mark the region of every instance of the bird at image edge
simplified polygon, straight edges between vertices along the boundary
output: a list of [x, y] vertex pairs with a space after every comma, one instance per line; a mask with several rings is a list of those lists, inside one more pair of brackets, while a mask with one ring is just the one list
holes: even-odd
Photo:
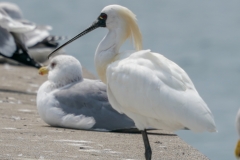
[[0, 55], [7, 58], [12, 60], [17, 61], [23, 64], [34, 67], [39, 68], [41, 67], [41, 64], [37, 62], [29, 56], [28, 51], [26, 47], [23, 43], [21, 39], [22, 34], [33, 30], [35, 27], [35, 25], [30, 23], [24, 23], [20, 21], [14, 20], [2, 9], [0, 7]]
[[[39, 25], [35, 24], [32, 22], [30, 22], [23, 17], [23, 14], [20, 8], [16, 4], [8, 2], [0, 2], [0, 10], [1, 10], [5, 11], [12, 20], [25, 23], [31, 23], [36, 26], [31, 30], [27, 32], [22, 33], [22, 35], [18, 34], [18, 38], [22, 41], [23, 45], [25, 45], [28, 50], [28, 54], [36, 61], [40, 63], [44, 63], [47, 59], [47, 55], [55, 49], [59, 44], [59, 40], [63, 40], [68, 38], [65, 36], [58, 36], [50, 35], [49, 31], [52, 30], [52, 27], [48, 25]], [[59, 54], [66, 54], [62, 50], [57, 53]], [[15, 34], [17, 34], [16, 31]]]
[[238, 134], [239, 138], [238, 136], [238, 140], [235, 150], [235, 155], [237, 159], [240, 159], [240, 110], [239, 108], [236, 118], [236, 127]]

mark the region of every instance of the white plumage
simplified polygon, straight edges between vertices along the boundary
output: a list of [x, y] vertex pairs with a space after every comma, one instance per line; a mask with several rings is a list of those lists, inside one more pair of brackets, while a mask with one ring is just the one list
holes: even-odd
[[[15, 19], [19, 14], [20, 17], [20, 12], [17, 16], [16, 14], [12, 12], [13, 14], [13, 18], [12, 16], [8, 14], [10, 10], [6, 9], [5, 4], [9, 4], [8, 3], [0, 2], [0, 55], [6, 58], [7, 62], [10, 59], [16, 61], [17, 61], [26, 65], [32, 66], [37, 68], [41, 67], [41, 65], [29, 56], [26, 46], [23, 41], [24, 35], [34, 30], [37, 27], [34, 24], [23, 20]], [[10, 5], [10, 9], [16, 9], [15, 5]], [[1, 56], [0, 60], [2, 60]]]
[[37, 96], [37, 106], [38, 112], [43, 121], [52, 126], [58, 126], [66, 128], [83, 129], [90, 129], [95, 123], [95, 121], [93, 117], [87, 117], [83, 115], [82, 114], [78, 115], [71, 113], [67, 113], [63, 111], [61, 107], [58, 106], [62, 105], [56, 100], [55, 95], [58, 92], [62, 90], [67, 87], [63, 87], [59, 89], [55, 89], [52, 84], [48, 81], [47, 81], [40, 87]]
[[[17, 35], [18, 37], [28, 50], [29, 55], [35, 60], [41, 63], [47, 61], [47, 55], [55, 49], [58, 45], [60, 40], [65, 39], [67, 38], [64, 36], [55, 36], [50, 34], [50, 30], [52, 30], [52, 27], [48, 25], [39, 25], [29, 21], [24, 18], [21, 10], [16, 4], [8, 2], [0, 2], [0, 26]], [[64, 54], [64, 51], [60, 51], [59, 54]]]
[[[145, 155], [146, 159], [151, 159], [151, 150], [145, 129], [151, 127], [170, 131], [175, 131], [180, 129], [187, 128], [196, 132], [202, 132], [204, 131], [215, 132], [216, 128], [212, 113], [206, 104], [202, 99], [195, 88], [191, 80], [183, 69], [176, 64], [159, 53], [155, 53], [148, 50], [142, 50], [142, 39], [140, 31], [136, 22], [136, 17], [130, 10], [125, 7], [117, 5], [109, 5], [102, 10], [100, 15], [93, 25], [78, 35], [61, 46], [61, 48], [87, 33], [99, 27], [105, 27], [109, 30], [107, 34], [98, 45], [95, 55], [95, 66], [100, 79], [107, 84], [107, 92], [109, 101], [114, 109], [121, 113], [124, 113], [133, 119], [138, 129], [142, 130], [142, 132], [145, 148]], [[121, 46], [128, 38], [132, 39], [135, 47], [134, 51], [119, 52]]]
[[36, 26], [34, 24], [30, 23], [26, 23], [12, 19], [5, 11], [0, 8], [0, 27], [1, 27], [9, 31], [9, 32], [24, 33], [30, 31], [32, 31]]
[[124, 114], [120, 114], [115, 110], [111, 106], [107, 99], [106, 86], [105, 84], [98, 80], [92, 80], [83, 78], [82, 73], [82, 67], [79, 61], [75, 58], [71, 56], [65, 55], [59, 55], [50, 60], [50, 62], [48, 66], [40, 68], [39, 72], [43, 75], [48, 73], [48, 80], [42, 84], [38, 91], [37, 96], [37, 107], [39, 114], [43, 121], [52, 126], [58, 126], [68, 128], [81, 129], [109, 131], [119, 130], [132, 131], [136, 130], [133, 120], [132, 120]]
[[101, 13], [107, 14], [106, 27], [110, 30], [100, 43], [95, 54], [95, 64], [100, 78], [107, 84], [109, 100], [115, 110], [126, 114], [133, 119], [139, 129], [143, 130], [150, 126], [156, 128], [172, 131], [178, 130], [184, 128], [188, 128], [196, 132], [203, 131], [216, 131], [214, 120], [211, 112], [196, 90], [192, 82], [184, 70], [174, 63], [158, 53], [154, 53], [149, 50], [131, 51], [120, 53], [119, 49], [123, 42], [128, 38], [134, 39], [136, 50], [141, 49], [141, 35], [136, 23], [135, 15], [131, 11], [124, 7], [117, 5], [111, 5], [104, 8]]
[[214, 121], [211, 112], [196, 90], [192, 82], [184, 70], [177, 65], [160, 54], [150, 52], [150, 50], [141, 50], [124, 59], [121, 59], [110, 64], [107, 69], [107, 78], [108, 94], [109, 100], [113, 107], [121, 113], [125, 113], [135, 121], [137, 127], [141, 130], [145, 129], [150, 126], [156, 128], [172, 131], [182, 129], [186, 127], [196, 132], [203, 131], [209, 131], [211, 132], [216, 131]]

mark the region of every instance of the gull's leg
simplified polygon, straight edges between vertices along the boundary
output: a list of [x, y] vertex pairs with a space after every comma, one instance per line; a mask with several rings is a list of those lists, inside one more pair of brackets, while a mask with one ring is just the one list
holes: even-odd
[[145, 156], [146, 160], [151, 160], [152, 151], [150, 145], [149, 140], [147, 135], [147, 131], [146, 130], [142, 130], [144, 131], [141, 131], [144, 143], [145, 149]]

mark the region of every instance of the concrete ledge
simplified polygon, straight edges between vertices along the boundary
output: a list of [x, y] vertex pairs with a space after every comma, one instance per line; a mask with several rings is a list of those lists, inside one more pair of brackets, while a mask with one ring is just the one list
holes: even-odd
[[[40, 85], [45, 81], [47, 77], [39, 76], [37, 69], [21, 66], [11, 66], [4, 64], [0, 66], [0, 160], [9, 159], [70, 159], [93, 160], [97, 159], [104, 160], [130, 160], [144, 159], [144, 148], [141, 135], [139, 134], [116, 133], [104, 132], [98, 132], [78, 130], [50, 127], [41, 120], [37, 112], [36, 105], [36, 92]], [[149, 137], [153, 153], [153, 160], [201, 160], [207, 160], [208, 158], [192, 147], [181, 140], [178, 136], [161, 131], [151, 131]], [[95, 78], [91, 74], [84, 70], [84, 77]]]

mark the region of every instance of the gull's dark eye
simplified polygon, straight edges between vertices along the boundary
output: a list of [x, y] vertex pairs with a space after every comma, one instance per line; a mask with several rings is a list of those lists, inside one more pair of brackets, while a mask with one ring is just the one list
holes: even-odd
[[54, 62], [51, 63], [51, 68], [54, 68], [56, 65], [56, 63]]
[[101, 19], [102, 19], [106, 20], [107, 18], [107, 14], [103, 13], [101, 13], [99, 17]]

